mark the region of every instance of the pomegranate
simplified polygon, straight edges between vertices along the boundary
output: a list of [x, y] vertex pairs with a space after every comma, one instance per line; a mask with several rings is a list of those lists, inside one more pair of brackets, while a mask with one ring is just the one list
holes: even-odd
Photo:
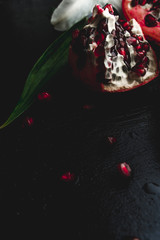
[[122, 0], [122, 8], [124, 15], [128, 21], [129, 19], [135, 18], [137, 22], [141, 25], [142, 30], [145, 36], [148, 40], [153, 41], [157, 44], [160, 45], [160, 0]]
[[72, 39], [69, 50], [69, 62], [73, 70], [73, 76], [85, 84], [92, 90], [103, 92], [120, 92], [127, 91], [145, 84], [158, 76], [158, 66], [155, 53], [145, 38], [143, 34], [140, 26], [135, 19], [130, 20], [129, 22], [121, 18], [117, 15], [115, 15], [111, 4], [107, 4], [103, 9], [100, 5], [96, 5], [93, 9], [92, 15], [89, 19], [87, 24], [83, 29], [79, 30], [78, 29], [73, 32]]

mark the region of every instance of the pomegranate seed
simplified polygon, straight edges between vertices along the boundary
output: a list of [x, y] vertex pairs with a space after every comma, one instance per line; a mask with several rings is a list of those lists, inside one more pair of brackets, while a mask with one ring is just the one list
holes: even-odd
[[102, 13], [104, 10], [101, 6], [97, 4], [96, 6], [98, 11], [97, 13], [99, 14], [103, 14]]
[[149, 64], [149, 59], [146, 55], [142, 60], [143, 65], [146, 66]]
[[137, 52], [142, 50], [142, 46], [140, 44], [136, 46], [135, 45], [135, 49]]
[[61, 180], [66, 181], [64, 182], [69, 182], [74, 180], [75, 179], [75, 175], [74, 174], [70, 172], [68, 172], [64, 173], [61, 177]]
[[117, 139], [114, 137], [109, 137], [107, 138], [109, 143], [112, 144], [116, 143]]
[[128, 37], [127, 39], [127, 43], [130, 45], [136, 46], [137, 44], [137, 39], [133, 37]]
[[109, 13], [114, 15], [114, 11], [112, 5], [113, 4], [107, 4], [104, 8], [104, 9], [108, 8], [109, 12]]
[[146, 71], [143, 64], [139, 64], [139, 65], [132, 68], [132, 72], [133, 71], [139, 76], [144, 76], [146, 73]]
[[131, 5], [133, 7], [134, 7], [139, 4], [139, 0], [132, 0]]
[[38, 94], [38, 99], [41, 100], [47, 100], [47, 101], [51, 99], [51, 95], [47, 92], [42, 92]]
[[123, 47], [125, 46], [125, 43], [123, 39], [121, 37], [119, 40], [120, 45]]
[[135, 58], [137, 62], [138, 61], [142, 61], [143, 57], [144, 59], [145, 53], [144, 51], [139, 51]]
[[102, 33], [101, 33], [95, 36], [95, 41], [98, 45], [103, 42], [104, 42], [105, 38], [105, 35]]
[[147, 0], [139, 0], [139, 4], [143, 6], [146, 4]]
[[139, 35], [136, 36], [136, 37], [138, 40], [143, 41], [143, 36]]
[[126, 177], [130, 177], [131, 175], [131, 169], [129, 165], [125, 162], [118, 164], [118, 168], [119, 172], [123, 175], [122, 176]]
[[26, 117], [24, 120], [23, 125], [21, 126], [26, 127], [31, 127], [33, 125], [34, 121], [35, 120], [31, 117]]
[[148, 43], [146, 42], [142, 44], [142, 49], [146, 51], [149, 51], [150, 47]]
[[150, 27], [154, 27], [157, 26], [158, 22], [155, 17], [150, 14], [148, 14], [145, 16], [145, 20], [144, 18], [146, 26]]
[[125, 49], [121, 47], [121, 48], [118, 49], [119, 54], [123, 55], [124, 57], [126, 54]]
[[129, 22], [125, 21], [127, 22], [122, 23], [122, 26], [126, 29], [130, 26]]

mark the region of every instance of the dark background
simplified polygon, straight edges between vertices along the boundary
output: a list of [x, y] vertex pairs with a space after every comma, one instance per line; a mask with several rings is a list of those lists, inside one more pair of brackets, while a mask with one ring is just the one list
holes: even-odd
[[[160, 240], [160, 123], [160, 85], [159, 78], [144, 86], [132, 91], [124, 93], [100, 95], [92, 93], [75, 83], [67, 65], [60, 74], [43, 87], [42, 91], [48, 91], [52, 97], [51, 102], [40, 102], [36, 99], [32, 106], [21, 116], [9, 126], [0, 131], [0, 215], [3, 220], [13, 217], [23, 218], [29, 222], [34, 221], [34, 230], [41, 217], [45, 217], [46, 223], [35, 231], [37, 238], [42, 235], [47, 239], [64, 239], [89, 240], [93, 239], [110, 240], [117, 240], [130, 239], [130, 237], [138, 237], [142, 240]], [[54, 30], [50, 23], [51, 11], [61, 1], [45, 0], [0, 0], [0, 54], [1, 63], [0, 72], [0, 122], [2, 123], [6, 120], [18, 101], [28, 74], [34, 64], [44, 51], [60, 33]], [[130, 179], [124, 179], [118, 174], [117, 165], [122, 162], [127, 162], [133, 171]], [[75, 179], [70, 182], [61, 181], [61, 176], [68, 171], [75, 174]], [[23, 127], [24, 119], [29, 116], [34, 118], [34, 124], [30, 127]], [[107, 140], [109, 136], [114, 136], [117, 140], [115, 144], [110, 144]], [[87, 110], [82, 107], [86, 104], [94, 107]], [[31, 231], [28, 224], [26, 224], [27, 233], [31, 236]], [[16, 236], [19, 232], [19, 224], [15, 228]], [[159, 55], [159, 47], [153, 46]]]

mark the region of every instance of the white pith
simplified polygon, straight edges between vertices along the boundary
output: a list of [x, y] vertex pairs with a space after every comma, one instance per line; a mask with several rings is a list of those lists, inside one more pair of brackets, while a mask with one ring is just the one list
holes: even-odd
[[[137, 86], [148, 79], [153, 78], [157, 70], [157, 64], [155, 64], [155, 56], [152, 49], [149, 50], [146, 55], [149, 59], [149, 63], [148, 68], [145, 75], [142, 77], [131, 71], [125, 71], [123, 70], [125, 66], [124, 59], [123, 55], [118, 53], [116, 57], [111, 57], [111, 53], [110, 50], [114, 43], [112, 31], [115, 30], [115, 23], [119, 17], [114, 15], [110, 14], [107, 7], [100, 15], [96, 12], [97, 10], [96, 5], [93, 11], [94, 20], [89, 24], [85, 26], [85, 28], [90, 27], [88, 26], [97, 28], [99, 22], [102, 18], [106, 18], [108, 21], [108, 28], [109, 34], [106, 36], [104, 48], [105, 50], [105, 55], [104, 64], [106, 68], [105, 74], [105, 78], [110, 80], [108, 83], [104, 84], [104, 88], [105, 88], [109, 91], [117, 91], [123, 89], [133, 88]], [[93, 54], [97, 46], [96, 42], [92, 41], [92, 45], [91, 43], [86, 53], [93, 58], [92, 60], [93, 68], [97, 66], [96, 60], [96, 56]], [[143, 36], [142, 30], [140, 26], [134, 18], [129, 22], [132, 27], [132, 33], [134, 34]], [[135, 51], [132, 45], [127, 44], [131, 58], [131, 62], [130, 64], [132, 68], [136, 64], [135, 59]], [[125, 31], [125, 36], [131, 36], [129, 32]], [[94, 35], [96, 31], [89, 37], [94, 40]], [[146, 42], [145, 38], [143, 37], [143, 41]], [[111, 64], [114, 66], [111, 68]]]

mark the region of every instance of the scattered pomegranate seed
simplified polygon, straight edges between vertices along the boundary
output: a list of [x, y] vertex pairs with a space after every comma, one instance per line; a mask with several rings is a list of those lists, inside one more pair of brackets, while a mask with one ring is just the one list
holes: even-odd
[[38, 99], [41, 100], [47, 100], [47, 101], [51, 99], [51, 95], [47, 92], [42, 92], [38, 94]]
[[24, 120], [23, 125], [21, 126], [26, 127], [31, 127], [33, 125], [34, 121], [35, 120], [31, 117], [26, 117]]
[[61, 177], [61, 181], [62, 180], [66, 182], [69, 182], [75, 180], [75, 174], [70, 172], [68, 172], [64, 173]]
[[121, 174], [125, 177], [130, 177], [131, 175], [131, 169], [129, 165], [125, 162], [118, 164], [118, 169]]
[[112, 144], [116, 143], [117, 139], [114, 137], [108, 137], [108, 140], [110, 144]]

